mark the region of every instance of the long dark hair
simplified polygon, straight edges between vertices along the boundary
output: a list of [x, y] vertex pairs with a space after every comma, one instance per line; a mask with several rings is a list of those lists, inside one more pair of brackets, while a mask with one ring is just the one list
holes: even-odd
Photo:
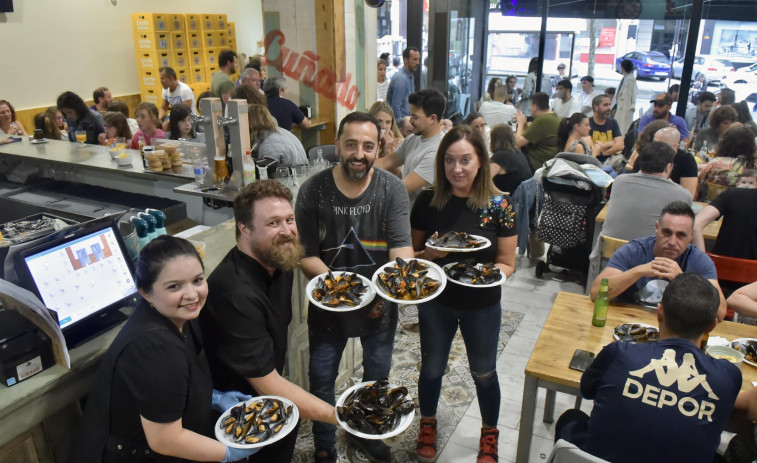
[[[170, 130], [170, 139], [178, 140], [180, 136], [179, 126], [179, 122], [184, 120], [191, 115], [191, 109], [183, 104], [177, 104], [172, 106], [169, 120]], [[195, 132], [193, 124], [190, 130], [190, 138], [195, 138]]]
[[575, 125], [582, 123], [587, 116], [582, 113], [578, 112], [571, 115], [570, 117], [562, 119], [559, 125], [557, 135], [557, 145], [559, 152], [563, 150]]
[[70, 91], [66, 91], [59, 96], [57, 100], [57, 106], [59, 110], [66, 108], [74, 110], [77, 115], [77, 120], [84, 118], [88, 114], [89, 109], [84, 102], [83, 99], [76, 94]]
[[489, 95], [490, 99], [494, 100], [494, 91], [497, 85], [496, 82], [499, 80], [501, 83], [501, 78], [499, 77], [494, 77], [489, 81], [488, 85], [487, 92]]
[[204, 271], [204, 266], [200, 257], [194, 245], [187, 240], [168, 235], [161, 235], [149, 242], [140, 252], [135, 265], [135, 275], [136, 285], [138, 289], [145, 293], [151, 293], [154, 285], [158, 278], [167, 261], [177, 257], [185, 256], [194, 257], [199, 261]]
[[454, 127], [444, 135], [436, 154], [434, 190], [430, 205], [438, 209], [442, 209], [452, 196], [452, 188], [445, 171], [445, 155], [451, 145], [461, 140], [467, 140], [473, 147], [479, 161], [480, 165], [473, 184], [473, 191], [467, 202], [468, 208], [475, 209], [484, 208], [489, 202], [490, 198], [496, 194], [502, 194], [493, 183], [490, 173], [490, 164], [484, 140], [478, 131], [467, 125], [460, 125]]

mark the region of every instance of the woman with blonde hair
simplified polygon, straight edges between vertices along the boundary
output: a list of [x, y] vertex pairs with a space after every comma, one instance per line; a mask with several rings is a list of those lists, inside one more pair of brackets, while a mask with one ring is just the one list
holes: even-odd
[[404, 139], [396, 123], [393, 110], [387, 103], [379, 101], [372, 105], [368, 112], [372, 116], [378, 121], [382, 130], [381, 137], [381, 150], [378, 155], [382, 157], [394, 151], [401, 144]]
[[253, 145], [257, 145], [253, 154], [256, 159], [269, 158], [281, 164], [303, 164], [308, 162], [307, 156], [301, 142], [290, 132], [279, 127], [275, 119], [264, 105], [249, 105], [248, 114], [249, 120], [250, 138]]
[[[451, 231], [471, 233], [484, 236], [491, 242], [491, 246], [468, 254], [477, 263], [491, 263], [504, 278], [511, 276], [515, 269], [515, 253], [517, 237], [514, 209], [509, 196], [497, 189], [491, 178], [487, 150], [482, 135], [470, 126], [461, 125], [452, 128], [443, 138], [437, 151], [434, 187], [421, 191], [413, 206], [410, 219], [412, 241], [416, 257], [431, 260], [440, 265], [460, 261], [459, 255], [440, 251], [424, 246], [428, 239], [437, 233], [441, 235]], [[474, 289], [456, 284], [449, 284], [436, 299], [419, 305], [418, 312], [422, 360], [418, 388], [421, 417], [417, 447], [418, 461], [432, 461], [437, 457], [436, 438], [436, 414], [444, 373], [449, 357], [451, 343], [459, 327], [465, 343], [471, 375], [476, 389], [482, 421], [478, 461], [497, 461], [498, 421], [501, 394], [496, 366], [497, 348], [501, 322], [501, 286]]]

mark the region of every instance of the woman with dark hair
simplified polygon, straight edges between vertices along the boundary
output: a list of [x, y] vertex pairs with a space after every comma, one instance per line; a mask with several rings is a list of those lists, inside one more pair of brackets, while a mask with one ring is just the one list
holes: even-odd
[[506, 90], [507, 90], [505, 103], [510, 104], [516, 106], [518, 102], [519, 98], [518, 94], [516, 90], [517, 80], [517, 76], [511, 75], [506, 78], [505, 82]]
[[[523, 88], [519, 91], [519, 101], [517, 105], [518, 108], [525, 116], [531, 116], [530, 101], [532, 95], [537, 92], [536, 87], [536, 83], [538, 62], [538, 58], [535, 57], [530, 60], [528, 68], [528, 72], [525, 79]], [[544, 91], [551, 88], [551, 83], [545, 86], [543, 83], [541, 91]]]
[[57, 108], [67, 117], [68, 131], [68, 139], [72, 142], [76, 142], [76, 137], [75, 133], [78, 131], [86, 131], [86, 143], [96, 145], [100, 144], [98, 138], [100, 134], [104, 132], [102, 117], [98, 112], [89, 109], [81, 98], [73, 92], [68, 91], [61, 94], [57, 100]]
[[621, 133], [626, 133], [634, 119], [635, 107], [638, 90], [634, 69], [634, 65], [631, 60], [625, 59], [620, 62], [620, 70], [623, 76], [619, 84], [616, 92], [611, 102], [611, 106], [614, 110], [614, 117], [617, 122], [620, 129]]
[[738, 121], [738, 113], [731, 105], [721, 106], [712, 111], [709, 117], [709, 127], [702, 129], [697, 132], [697, 136], [694, 142], [694, 150], [698, 152], [706, 141], [707, 143], [708, 152], [714, 151], [726, 131], [728, 131], [732, 124]]
[[515, 141], [515, 135], [510, 126], [503, 124], [499, 124], [492, 128], [490, 135], [491, 140], [490, 145], [490, 149], [492, 153], [490, 168], [490, 174], [496, 187], [501, 191], [511, 194], [515, 191], [522, 181], [526, 180], [532, 176], [532, 172], [527, 159], [523, 153], [517, 149]]
[[230, 448], [214, 439], [212, 411], [220, 412], [250, 397], [235, 391], [223, 393], [212, 389], [212, 382], [197, 319], [206, 301], [208, 290], [202, 262], [194, 246], [184, 239], [163, 235], [153, 240], [142, 249], [136, 263], [136, 286], [140, 296], [136, 308], [102, 359], [87, 404], [72, 461], [77, 463], [129, 461], [161, 462], [186, 461], [237, 461], [255, 452]]
[[130, 117], [128, 105], [124, 102], [119, 100], [112, 100], [108, 106], [108, 111], [119, 112], [124, 115], [127, 121], [131, 134], [136, 133], [139, 129], [136, 119]]
[[185, 105], [175, 105], [171, 110], [169, 121], [169, 133], [166, 134], [167, 138], [175, 140], [183, 139], [187, 141], [201, 143], [205, 143], [205, 137], [204, 133], [196, 133], [190, 119], [191, 117], [191, 109]]
[[737, 186], [744, 169], [755, 169], [755, 153], [757, 149], [754, 134], [751, 129], [740, 124], [734, 124], [724, 133], [716, 150], [716, 156], [699, 173], [700, 199], [706, 192], [702, 189], [707, 183], [731, 187]]
[[108, 111], [103, 114], [103, 125], [105, 132], [99, 135], [100, 144], [104, 146], [111, 146], [115, 147], [115, 138], [123, 137], [128, 145], [132, 136], [126, 117], [122, 113], [114, 111]]
[[582, 113], [574, 113], [568, 118], [562, 119], [558, 128], [557, 139], [557, 147], [563, 152], [571, 152], [581, 154], [587, 154], [596, 157], [601, 153], [601, 146], [593, 142], [590, 133], [591, 128], [588, 117]]
[[[489, 171], [489, 163], [483, 139], [477, 131], [467, 126], [456, 126], [443, 137], [437, 153], [434, 187], [421, 191], [413, 206], [411, 214], [411, 234], [416, 257], [435, 261], [441, 265], [461, 260], [459, 254], [449, 254], [424, 246], [428, 239], [437, 233], [441, 235], [451, 231], [472, 233], [483, 236], [491, 241], [490, 247], [467, 254], [479, 263], [493, 263], [505, 278], [515, 271], [515, 254], [517, 235], [514, 210], [510, 198], [495, 187]], [[418, 306], [422, 361], [418, 387], [421, 417], [417, 449], [419, 462], [436, 458], [436, 413], [443, 377], [448, 360], [452, 340], [459, 327], [465, 343], [471, 373], [476, 389], [482, 417], [482, 427], [479, 445], [479, 462], [497, 461], [498, 430], [497, 425], [500, 403], [500, 391], [496, 367], [497, 346], [501, 322], [501, 286], [474, 289], [449, 282], [438, 298]]]
[[17, 121], [16, 116], [15, 109], [11, 104], [11, 103], [5, 100], [0, 100], [0, 139], [10, 135], [16, 136], [17, 135], [28, 135], [21, 123]]
[[757, 138], [757, 124], [755, 124], [750, 112], [748, 103], [744, 100], [741, 101], [732, 105], [731, 105], [736, 111], [738, 116], [737, 120], [745, 126], [749, 127], [755, 134]]
[[248, 109], [250, 137], [253, 144], [257, 144], [256, 159], [270, 158], [281, 164], [303, 164], [309, 161], [300, 140], [287, 130], [280, 128], [276, 120], [264, 105], [250, 105]]

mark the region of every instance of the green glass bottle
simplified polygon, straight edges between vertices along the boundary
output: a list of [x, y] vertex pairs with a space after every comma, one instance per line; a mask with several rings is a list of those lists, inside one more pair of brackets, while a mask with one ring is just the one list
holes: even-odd
[[594, 309], [592, 321], [592, 324], [597, 327], [605, 327], [609, 303], [609, 298], [608, 279], [606, 278], [602, 278], [600, 290], [594, 302]]

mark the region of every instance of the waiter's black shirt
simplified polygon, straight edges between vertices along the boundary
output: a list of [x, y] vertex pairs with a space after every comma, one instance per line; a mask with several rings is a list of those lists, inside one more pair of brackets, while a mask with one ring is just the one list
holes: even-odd
[[222, 391], [235, 390], [257, 395], [245, 378], [266, 376], [275, 369], [282, 374], [285, 363], [287, 343], [287, 331], [292, 315], [291, 296], [292, 292], [293, 272], [289, 271], [283, 272], [278, 270], [272, 275], [256, 260], [238, 250], [235, 245], [227, 254], [208, 279], [209, 289], [208, 302], [200, 317], [206, 350], [215, 388]]

